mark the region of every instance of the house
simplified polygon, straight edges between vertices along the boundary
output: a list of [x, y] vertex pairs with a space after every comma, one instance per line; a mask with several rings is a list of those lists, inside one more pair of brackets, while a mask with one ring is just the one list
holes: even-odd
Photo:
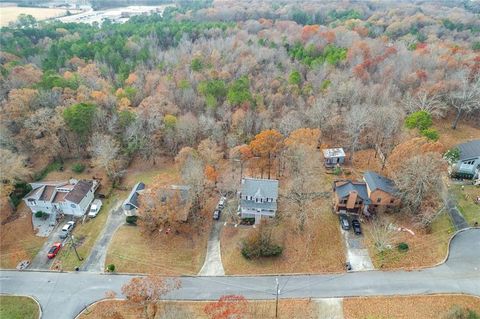
[[139, 205], [138, 198], [138, 197], [145, 188], [145, 184], [142, 182], [137, 182], [139, 183], [135, 184], [126, 200], [123, 202], [122, 207], [125, 215], [128, 216], [132, 216], [137, 214], [137, 210]]
[[72, 179], [67, 182], [40, 182], [30, 183], [32, 189], [23, 199], [33, 213], [40, 211], [50, 214], [55, 214], [59, 213], [76, 217], [80, 217], [84, 215], [94, 198], [94, 194], [99, 185], [98, 181], [94, 180], [83, 180], [79, 181]]
[[367, 189], [368, 196], [371, 202], [369, 208], [371, 211], [384, 210], [390, 209], [399, 206], [401, 202], [398, 196], [396, 188], [393, 181], [372, 171], [368, 171], [364, 173], [363, 181], [365, 181]]
[[358, 182], [349, 180], [339, 180], [333, 182], [334, 202], [334, 208], [335, 212], [340, 213], [350, 213], [359, 214], [363, 213], [369, 216], [368, 210], [368, 206], [371, 202], [369, 197], [367, 188], [366, 183], [362, 182]]
[[451, 172], [452, 177], [458, 178], [469, 179], [475, 179], [480, 178], [480, 140], [474, 140], [469, 142], [458, 145], [457, 147], [459, 151], [460, 155], [459, 159], [456, 163], [452, 165]]
[[259, 224], [262, 217], [274, 218], [277, 210], [278, 188], [278, 180], [247, 178], [243, 178], [241, 182], [241, 190], [239, 194], [240, 204], [238, 213], [242, 219], [245, 218], [255, 218], [255, 223]]
[[328, 167], [334, 167], [338, 165], [343, 164], [345, 161], [345, 153], [343, 149], [344, 148], [335, 148], [331, 149], [323, 149], [324, 161], [325, 166]]

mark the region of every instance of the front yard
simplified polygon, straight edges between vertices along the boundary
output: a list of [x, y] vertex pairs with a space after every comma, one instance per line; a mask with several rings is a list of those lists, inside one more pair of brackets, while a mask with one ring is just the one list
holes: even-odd
[[[455, 230], [447, 213], [445, 211], [433, 222], [430, 233], [413, 225], [409, 216], [402, 215], [401, 213], [393, 214], [383, 214], [378, 217], [382, 219], [389, 218], [389, 221], [397, 227], [402, 227], [407, 228], [413, 231], [415, 235], [409, 233], [404, 231], [394, 233], [391, 245], [391, 249], [387, 250], [382, 253], [378, 252], [376, 248], [372, 233], [373, 226], [371, 222], [362, 224], [365, 236], [365, 241], [374, 265], [378, 269], [392, 269], [405, 268], [409, 269], [423, 267], [432, 266], [440, 262], [446, 257], [447, 251], [448, 243]], [[402, 252], [397, 249], [398, 243], [404, 243], [408, 244], [408, 251]]]
[[0, 318], [11, 319], [35, 319], [39, 318], [39, 312], [40, 310], [37, 304], [33, 299], [29, 297], [19, 296], [14, 296], [0, 295]]
[[451, 185], [451, 192], [454, 194], [457, 201], [457, 205], [459, 209], [469, 225], [473, 226], [476, 222], [480, 224], [480, 203], [475, 203], [477, 197], [480, 197], [480, 187], [471, 185]]

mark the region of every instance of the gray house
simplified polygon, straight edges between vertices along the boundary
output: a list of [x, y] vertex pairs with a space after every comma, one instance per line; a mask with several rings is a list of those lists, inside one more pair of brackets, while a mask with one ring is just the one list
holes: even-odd
[[331, 149], [324, 149], [322, 150], [324, 157], [324, 163], [326, 167], [334, 167], [338, 165], [343, 164], [345, 161], [345, 153], [343, 149], [344, 148], [333, 148]]
[[123, 202], [122, 207], [125, 214], [125, 215], [130, 216], [136, 215], [139, 204], [138, 199], [139, 194], [145, 189], [145, 184], [142, 182], [138, 182], [132, 189], [132, 190], [126, 200]]
[[241, 190], [239, 194], [240, 202], [238, 213], [241, 218], [255, 218], [255, 222], [256, 224], [260, 223], [262, 216], [271, 218], [275, 217], [277, 208], [278, 188], [278, 180], [247, 178], [243, 178], [241, 184]]
[[474, 140], [469, 142], [461, 144], [457, 146], [460, 152], [460, 156], [458, 162], [452, 165], [451, 172], [451, 176], [458, 178], [471, 179], [475, 179], [480, 178], [480, 140]]

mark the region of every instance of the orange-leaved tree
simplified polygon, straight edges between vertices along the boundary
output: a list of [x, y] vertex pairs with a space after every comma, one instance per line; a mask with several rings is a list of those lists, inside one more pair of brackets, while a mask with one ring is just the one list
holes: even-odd
[[239, 295], [224, 295], [217, 301], [209, 303], [205, 306], [204, 311], [211, 319], [238, 319], [245, 318], [248, 313], [248, 301], [243, 296]]
[[[282, 134], [276, 130], [272, 129], [270, 130], [266, 130], [256, 135], [254, 139], [250, 143], [250, 147], [252, 150], [253, 154], [268, 160], [268, 177], [270, 180], [271, 174], [271, 163], [273, 158], [275, 158], [283, 146], [283, 142], [284, 138]], [[262, 176], [263, 174], [263, 165], [262, 167]]]

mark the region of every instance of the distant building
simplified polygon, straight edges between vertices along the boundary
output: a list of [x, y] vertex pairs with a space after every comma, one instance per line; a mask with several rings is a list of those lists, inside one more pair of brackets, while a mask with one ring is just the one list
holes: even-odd
[[458, 178], [469, 179], [476, 179], [480, 178], [480, 140], [474, 140], [469, 142], [458, 145], [457, 147], [460, 153], [459, 161], [451, 166], [451, 173], [452, 177]]
[[239, 210], [239, 214], [241, 218], [255, 218], [255, 223], [259, 224], [262, 217], [267, 217], [274, 218], [277, 210], [278, 188], [278, 180], [247, 178], [243, 178], [241, 184], [241, 190], [239, 194], [240, 201]]
[[330, 149], [323, 149], [324, 161], [325, 166], [328, 167], [335, 167], [335, 166], [343, 164], [345, 161], [345, 153], [343, 149], [344, 148], [334, 148]]
[[71, 215], [76, 217], [80, 217], [84, 215], [94, 198], [94, 194], [99, 185], [98, 181], [94, 180], [83, 180], [79, 181], [72, 179], [67, 182], [40, 182], [30, 183], [32, 190], [23, 199], [33, 213], [40, 211], [50, 214], [55, 213], [62, 213], [66, 215]]
[[141, 193], [145, 188], [145, 184], [142, 182], [137, 182], [139, 183], [135, 184], [126, 200], [123, 202], [122, 207], [125, 214], [125, 215], [129, 216], [133, 216], [137, 214], [137, 210], [139, 205], [138, 198]]

